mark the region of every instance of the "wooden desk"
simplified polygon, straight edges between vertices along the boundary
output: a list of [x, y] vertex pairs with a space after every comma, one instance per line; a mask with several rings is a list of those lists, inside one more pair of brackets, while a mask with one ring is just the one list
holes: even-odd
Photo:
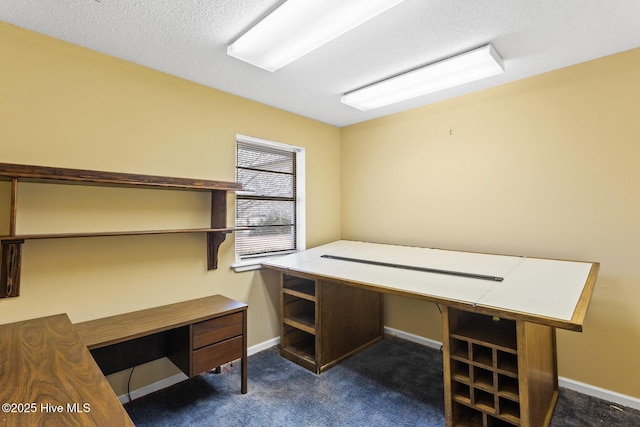
[[66, 314], [57, 315], [8, 324], [0, 326], [0, 404], [4, 404], [0, 413], [0, 425], [29, 427], [37, 425], [92, 426], [134, 426], [104, 375], [167, 356], [190, 378], [241, 357], [241, 393], [247, 393], [247, 360], [246, 321], [247, 305], [219, 295], [207, 297], [99, 319], [72, 325]]
[[66, 315], [62, 314], [8, 324], [0, 326], [0, 403], [4, 405], [0, 417], [0, 424], [4, 426], [29, 426], [52, 425], [77, 426], [133, 426], [132, 422]]
[[247, 393], [247, 360], [246, 321], [247, 305], [219, 295], [203, 298], [127, 313], [75, 324], [76, 329], [105, 375], [122, 370], [166, 356], [190, 378], [239, 358], [241, 359], [241, 393]]
[[[446, 420], [448, 426], [488, 426], [511, 425], [527, 427], [549, 426], [558, 395], [555, 329], [581, 330], [598, 272], [599, 263], [566, 261], [473, 253], [348, 241], [338, 241], [305, 251], [281, 257], [262, 265], [281, 272], [282, 318], [281, 354], [318, 373], [381, 338], [382, 324], [381, 307], [376, 300], [375, 294], [388, 293], [435, 302], [443, 307], [443, 358]], [[469, 277], [466, 273], [485, 276], [487, 280]], [[366, 262], [351, 262], [344, 258]]]

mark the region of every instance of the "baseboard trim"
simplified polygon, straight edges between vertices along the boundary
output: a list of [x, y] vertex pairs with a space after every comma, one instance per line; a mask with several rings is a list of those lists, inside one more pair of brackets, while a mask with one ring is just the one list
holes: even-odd
[[122, 404], [124, 404], [130, 401], [171, 386], [188, 379], [188, 376], [183, 373], [179, 373], [142, 387], [131, 391], [130, 393], [126, 394], [119, 395], [118, 398]]
[[559, 377], [558, 380], [559, 386], [584, 394], [598, 398], [618, 405], [640, 410], [640, 399], [602, 388], [563, 377]]
[[248, 356], [258, 353], [279, 344], [280, 342], [280, 337], [277, 337], [252, 346], [247, 349]]
[[442, 342], [430, 339], [386, 326], [384, 328], [384, 333], [389, 336], [396, 337], [420, 344], [433, 349], [440, 350], [442, 346]]
[[[622, 406], [640, 410], [640, 399], [602, 388], [563, 377], [559, 377], [558, 381], [559, 386], [587, 395], [594, 397]], [[187, 375], [180, 373], [132, 391], [130, 394], [132, 400], [170, 386], [187, 379]], [[433, 349], [440, 350], [442, 346], [442, 342], [434, 340], [393, 328], [384, 326], [384, 333], [390, 336], [407, 340]], [[279, 344], [281, 337], [277, 337], [252, 346], [247, 349], [248, 356], [253, 355]], [[125, 394], [118, 397], [121, 402], [125, 403], [129, 401], [129, 395]]]

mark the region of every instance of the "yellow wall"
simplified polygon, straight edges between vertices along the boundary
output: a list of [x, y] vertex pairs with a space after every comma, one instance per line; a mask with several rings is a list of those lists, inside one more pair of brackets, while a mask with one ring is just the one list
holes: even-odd
[[[558, 331], [559, 375], [640, 398], [640, 309], [640, 121], [638, 117], [640, 94], [640, 49], [631, 51], [342, 129], [342, 237], [400, 244], [601, 262], [601, 271], [582, 333]], [[387, 297], [386, 325], [435, 339], [441, 339], [441, 322], [433, 304]]]
[[[231, 181], [235, 180], [235, 133], [306, 147], [308, 244], [313, 246], [340, 238], [340, 169], [339, 129], [327, 125], [8, 25], [0, 22], [0, 162], [102, 170]], [[278, 314], [279, 303], [277, 275], [269, 272], [233, 273], [228, 267], [234, 260], [232, 236], [222, 245], [218, 271], [206, 271], [205, 235], [167, 235], [34, 241], [24, 243], [21, 297], [0, 300], [0, 324], [66, 311], [73, 322], [219, 293], [249, 303], [249, 346], [279, 336]], [[208, 225], [208, 199], [205, 194], [70, 186], [20, 185], [18, 232], [196, 227]], [[1, 181], [0, 231], [7, 231], [9, 186]], [[233, 199], [230, 195], [229, 224], [233, 223]]]

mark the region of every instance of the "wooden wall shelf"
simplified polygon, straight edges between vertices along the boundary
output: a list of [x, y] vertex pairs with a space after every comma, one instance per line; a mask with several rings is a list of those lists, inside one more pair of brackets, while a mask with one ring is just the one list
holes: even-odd
[[[238, 229], [227, 227], [227, 192], [243, 190], [240, 183], [230, 182], [123, 173], [26, 165], [0, 163], [0, 180], [11, 182], [11, 192], [9, 234], [0, 236], [0, 298], [19, 296], [22, 249], [22, 245], [26, 240], [68, 238], [146, 235], [190, 233], [207, 233], [207, 266], [209, 270], [217, 268], [218, 251], [227, 234]], [[65, 184], [111, 186], [130, 188], [138, 188], [209, 192], [211, 196], [211, 228], [152, 230], [101, 232], [59, 233], [28, 234], [22, 235], [16, 234], [17, 210], [18, 182], [32, 182], [46, 184]]]
[[124, 236], [144, 235], [167, 234], [181, 234], [211, 232], [229, 233], [238, 230], [243, 230], [246, 228], [237, 228], [206, 228], [184, 229], [143, 230], [122, 231], [104, 232], [61, 233], [41, 234], [30, 234], [10, 236], [0, 236], [0, 242], [6, 241], [27, 240], [58, 239], [63, 238], [101, 237]]
[[241, 184], [234, 182], [203, 180], [184, 178], [111, 172], [26, 165], [0, 163], [0, 179], [9, 180], [15, 178], [30, 182], [68, 183], [89, 184], [96, 184], [104, 186], [128, 186], [137, 188], [142, 187], [200, 191], [209, 191], [214, 190], [233, 191], [242, 190]]

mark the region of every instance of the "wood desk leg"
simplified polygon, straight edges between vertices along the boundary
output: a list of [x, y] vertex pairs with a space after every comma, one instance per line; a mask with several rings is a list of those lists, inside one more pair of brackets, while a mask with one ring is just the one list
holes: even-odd
[[243, 316], [243, 353], [241, 361], [241, 393], [246, 394], [248, 390], [247, 384], [248, 380], [247, 357], [247, 310], [245, 310]]

